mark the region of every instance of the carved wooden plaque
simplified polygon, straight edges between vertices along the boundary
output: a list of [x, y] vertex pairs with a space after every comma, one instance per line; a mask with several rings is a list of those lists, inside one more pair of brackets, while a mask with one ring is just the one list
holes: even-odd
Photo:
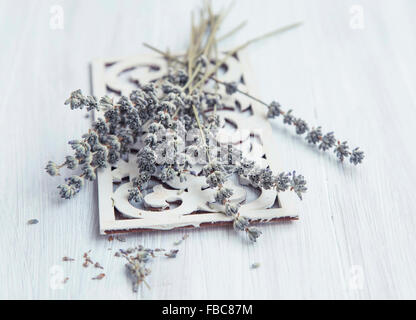
[[[224, 225], [232, 223], [232, 218], [219, 212], [214, 201], [214, 190], [207, 187], [204, 176], [192, 175], [183, 183], [177, 179], [164, 183], [152, 179], [144, 193], [144, 202], [140, 205], [128, 202], [129, 179], [137, 174], [136, 157], [133, 150], [127, 160], [120, 160], [118, 166], [98, 170], [99, 221], [101, 234], [150, 230], [168, 230], [187, 227], [199, 227], [213, 225]], [[218, 92], [225, 98], [227, 109], [218, 111], [227, 122], [215, 137], [219, 144], [231, 143], [242, 151], [245, 157], [255, 161], [261, 167], [269, 166], [275, 172], [281, 171], [278, 164], [278, 141], [273, 140], [272, 129], [266, 116], [266, 108], [241, 94], [227, 95], [222, 85]], [[127, 95], [141, 83], [145, 84], [162, 76], [167, 73], [167, 61], [162, 57], [150, 55], [139, 55], [133, 57], [102, 60], [95, 60], [92, 64], [92, 78], [93, 94], [98, 97], [106, 95], [112, 96]], [[293, 192], [278, 193], [274, 190], [260, 190], [249, 185], [248, 181], [237, 178], [225, 182], [235, 190], [231, 201], [242, 203], [240, 213], [254, 222], [266, 222], [280, 220], [297, 219], [293, 203]], [[239, 89], [255, 95], [247, 63], [242, 62], [242, 56], [229, 58], [229, 60], [217, 77], [226, 82], [239, 81]], [[100, 112], [95, 112], [94, 117], [104, 117]], [[198, 166], [193, 170], [201, 170]]]

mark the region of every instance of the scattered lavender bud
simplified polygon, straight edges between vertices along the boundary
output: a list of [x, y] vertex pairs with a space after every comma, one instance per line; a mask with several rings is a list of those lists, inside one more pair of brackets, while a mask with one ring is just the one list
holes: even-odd
[[27, 221], [27, 224], [31, 225], [39, 223], [40, 222], [36, 219], [31, 219]]
[[136, 293], [141, 282], [145, 282], [145, 277], [147, 277], [150, 273], [150, 269], [145, 268], [143, 263], [139, 261], [128, 259], [128, 264], [127, 262], [126, 267], [130, 273], [133, 279], [133, 291]]
[[98, 120], [94, 122], [92, 126], [95, 131], [100, 135], [104, 135], [108, 134], [109, 130], [107, 123], [102, 119], [100, 117]]
[[70, 199], [74, 197], [76, 193], [77, 193], [75, 188], [72, 186], [65, 184], [60, 184], [62, 185], [58, 185], [59, 193], [62, 199]]
[[183, 241], [183, 239], [181, 239], [176, 241], [172, 244], [174, 244], [176, 246], [180, 245]]
[[75, 261], [75, 259], [65, 256], [62, 258], [62, 261], [67, 262]]

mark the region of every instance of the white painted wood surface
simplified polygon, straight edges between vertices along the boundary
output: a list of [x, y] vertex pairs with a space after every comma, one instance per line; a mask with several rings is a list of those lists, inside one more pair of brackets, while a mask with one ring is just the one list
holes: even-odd
[[[343, 1], [317, 0], [258, 1], [240, 0], [224, 27], [224, 33], [243, 19], [250, 19], [246, 29], [223, 45], [232, 46], [277, 26], [303, 20], [303, 27], [246, 49], [254, 69], [260, 94], [267, 101], [275, 98], [312, 124], [319, 124], [364, 149], [368, 157], [361, 167], [338, 164], [331, 155], [322, 154], [307, 145], [277, 121], [273, 123], [275, 139], [279, 139], [281, 162], [285, 170], [296, 169], [308, 178], [309, 192], [299, 207], [300, 221], [261, 227], [264, 233], [258, 244], [250, 245], [230, 229], [219, 228], [190, 231], [176, 259], [162, 259], [152, 262], [151, 290], [144, 287], [134, 295], [121, 258], [113, 258], [114, 250], [139, 245], [170, 248], [185, 232], [159, 232], [129, 235], [125, 243], [108, 241], [98, 234], [97, 194], [95, 185], [89, 185], [74, 201], [61, 201], [57, 196], [57, 180], [47, 176], [42, 170], [49, 159], [60, 160], [70, 151], [66, 141], [80, 136], [91, 123], [79, 112], [70, 111], [63, 103], [71, 90], [78, 88], [89, 91], [88, 64], [93, 58], [130, 55], [149, 52], [140, 45], [144, 41], [174, 50], [183, 50], [188, 39], [190, 10], [200, 1], [64, 1], [60, 0], [28, 1], [1, 0], [0, 5], [0, 131], [1, 135], [0, 188], [0, 298], [85, 299], [233, 298], [310, 298], [362, 299], [369, 298], [416, 298], [416, 221], [414, 123], [416, 116], [416, 28], [415, 24], [416, 2], [412, 0], [386, 1], [369, 0]], [[102, 281], [90, 280], [101, 270], [82, 267], [82, 254], [91, 249], [91, 259], [104, 266], [107, 275]], [[64, 14], [64, 29], [50, 29], [51, 8], [55, 5], [62, 6]], [[358, 11], [353, 5], [362, 6], [364, 21], [363, 29], [352, 29], [350, 23]], [[54, 286], [54, 280], [62, 276], [71, 278], [61, 288]], [[39, 218], [39, 225], [26, 225], [30, 218]], [[252, 262], [261, 262], [260, 269], [249, 269]], [[75, 258], [75, 262], [62, 262], [63, 255]], [[223, 1], [214, 3], [218, 9]]]

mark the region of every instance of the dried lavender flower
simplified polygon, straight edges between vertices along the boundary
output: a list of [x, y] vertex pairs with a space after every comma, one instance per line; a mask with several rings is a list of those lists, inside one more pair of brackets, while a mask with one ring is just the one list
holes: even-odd
[[337, 157], [339, 158], [342, 163], [344, 159], [344, 158], [349, 156], [350, 154], [349, 150], [348, 152], [349, 147], [347, 144], [347, 142], [345, 141], [341, 143], [338, 140], [338, 143], [334, 150], [334, 153], [335, 151]]
[[306, 137], [306, 141], [309, 143], [313, 144], [317, 144], [322, 138], [322, 134], [321, 127], [317, 127], [316, 129], [311, 129], [313, 130], [309, 131]]
[[221, 204], [226, 202], [225, 201], [233, 195], [233, 190], [229, 188], [224, 187], [219, 189], [218, 190], [215, 195], [215, 198], [216, 202], [221, 203]]
[[228, 202], [225, 206], [225, 212], [227, 216], [233, 216], [237, 215], [239, 210], [240, 206], [239, 204], [233, 204]]
[[276, 188], [278, 192], [280, 191], [284, 192], [285, 191], [289, 188], [290, 182], [290, 175], [286, 173], [282, 172], [275, 178]]
[[135, 189], [129, 189], [128, 192], [129, 192], [128, 199], [129, 201], [140, 202], [143, 200], [143, 196], [139, 189], [137, 188], [133, 188]]
[[294, 124], [296, 129], [296, 133], [299, 135], [301, 135], [308, 131], [309, 129], [307, 124], [304, 120], [300, 119], [296, 119], [293, 123]]
[[306, 182], [303, 176], [301, 175], [296, 175], [296, 173], [294, 170], [292, 174], [292, 179], [290, 183], [291, 184], [291, 188], [298, 196], [302, 201], [302, 193], [305, 193], [307, 190], [306, 186]]
[[36, 219], [31, 219], [27, 221], [27, 224], [31, 225], [39, 223], [40, 222]]
[[87, 164], [82, 167], [82, 171], [85, 179], [91, 181], [92, 181], [96, 179], [96, 175], [95, 168], [90, 165], [91, 164]]
[[249, 225], [249, 221], [246, 217], [239, 215], [235, 217], [233, 224], [234, 229], [240, 231], [245, 231], [245, 230]]
[[80, 89], [73, 91], [70, 96], [65, 102], [65, 106], [69, 104], [71, 109], [73, 110], [78, 108], [82, 109], [84, 105], [84, 101], [85, 99]]
[[83, 102], [87, 108], [87, 112], [88, 111], [94, 110], [99, 111], [99, 107], [98, 102], [96, 98], [97, 97], [92, 96], [88, 96], [84, 98]]
[[165, 256], [169, 258], [175, 258], [177, 254], [180, 251], [177, 249], [172, 249], [169, 253], [165, 253]]
[[208, 175], [206, 179], [207, 184], [212, 188], [214, 188], [225, 183], [226, 179], [226, 178], [225, 174], [219, 171], [214, 171], [214, 172]]
[[333, 132], [332, 132], [325, 134], [322, 138], [321, 143], [318, 148], [324, 151], [325, 151], [331, 148], [335, 145], [336, 141], [335, 137]]
[[268, 108], [268, 112], [267, 114], [268, 118], [274, 118], [280, 116], [281, 112], [282, 113], [281, 109], [281, 105], [278, 102], [274, 101], [270, 103], [271, 104], [267, 106]]
[[66, 156], [66, 158], [64, 159], [66, 159], [65, 163], [67, 167], [67, 168], [72, 170], [77, 168], [78, 164], [78, 160], [75, 157], [71, 156]]

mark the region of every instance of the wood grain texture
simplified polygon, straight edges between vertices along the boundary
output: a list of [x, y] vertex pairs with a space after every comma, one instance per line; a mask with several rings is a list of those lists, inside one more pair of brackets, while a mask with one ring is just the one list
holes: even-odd
[[[60, 161], [69, 151], [66, 141], [80, 136], [89, 126], [90, 120], [62, 105], [71, 90], [78, 88], [89, 91], [89, 63], [93, 58], [130, 55], [149, 52], [139, 44], [147, 42], [176, 51], [183, 50], [188, 40], [190, 9], [199, 5], [200, 1], [63, 1], [59, 0], [27, 1], [1, 0], [0, 5], [0, 71], [0, 131], [1, 135], [0, 186], [0, 298], [47, 299], [149, 299], [176, 298], [180, 299], [215, 298], [245, 299], [276, 298], [317, 299], [416, 298], [416, 255], [415, 174], [414, 122], [416, 118], [416, 29], [415, 24], [416, 2], [412, 0], [384, 1], [369, 0], [345, 1], [315, 0], [259, 1], [239, 0], [222, 31], [229, 31], [243, 19], [250, 19], [246, 29], [223, 44], [230, 47], [278, 26], [302, 20], [302, 27], [246, 49], [262, 97], [267, 101], [276, 99], [312, 124], [320, 125], [364, 149], [367, 155], [365, 163], [357, 168], [337, 163], [332, 155], [325, 155], [308, 146], [277, 120], [273, 123], [275, 139], [279, 139], [280, 162], [286, 170], [295, 169], [305, 175], [308, 181], [309, 192], [299, 205], [300, 221], [262, 226], [263, 237], [253, 246], [230, 229], [210, 228], [204, 230], [144, 233], [128, 235], [127, 242], [110, 242], [98, 234], [97, 194], [95, 185], [91, 184], [73, 201], [58, 200], [56, 186], [59, 180], [48, 177], [42, 170], [49, 159]], [[115, 250], [142, 244], [148, 247], [171, 247], [185, 232], [191, 235], [181, 246], [177, 259], [160, 259], [152, 262], [151, 291], [143, 286], [137, 294], [132, 293], [122, 260], [113, 256]], [[53, 30], [49, 28], [50, 7], [59, 4], [64, 10], [64, 30]], [[91, 249], [90, 257], [104, 266], [107, 276], [99, 281], [90, 280], [102, 270], [82, 267], [82, 254]], [[364, 29], [351, 29], [351, 5], [359, 5], [364, 9]], [[54, 288], [53, 279], [62, 276], [71, 278], [61, 288]], [[41, 221], [36, 225], [25, 224], [32, 217]], [[262, 263], [259, 269], [249, 269], [253, 261]], [[75, 262], [62, 262], [63, 255], [75, 258]], [[215, 7], [220, 9], [224, 1], [215, 1]], [[353, 281], [362, 276], [363, 283]]]

